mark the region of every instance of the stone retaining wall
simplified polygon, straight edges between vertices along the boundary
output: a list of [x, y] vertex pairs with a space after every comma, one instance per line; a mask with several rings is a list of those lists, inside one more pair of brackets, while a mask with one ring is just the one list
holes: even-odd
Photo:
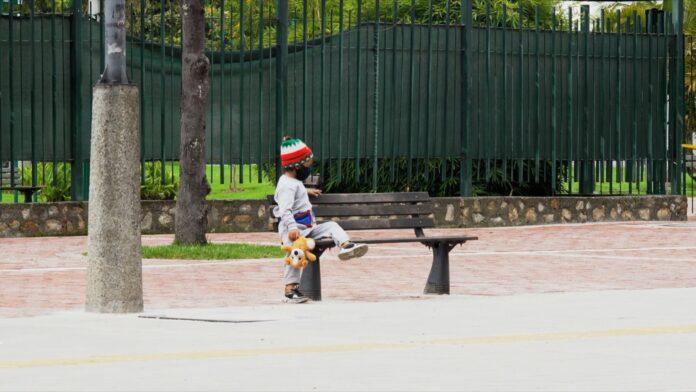
[[[435, 198], [434, 218], [438, 227], [476, 227], [530, 225], [541, 224], [644, 220], [683, 221], [687, 219], [687, 199], [681, 196], [630, 196], [626, 197], [606, 196], [590, 197], [513, 197], [455, 198]], [[85, 235], [87, 228], [87, 202], [67, 202], [63, 203], [0, 204], [0, 237]], [[208, 232], [257, 232], [270, 230], [268, 205], [264, 199], [243, 201], [210, 201], [209, 223]], [[144, 234], [172, 233], [174, 229], [175, 201], [143, 201], [142, 206], [142, 226]]]
[[591, 197], [494, 197], [472, 198], [437, 198], [435, 204], [435, 216], [436, 224], [441, 227], [480, 227], [595, 222], [618, 221], [647, 221], [651, 220], [668, 221], [685, 221], [687, 217], [687, 198], [682, 196], [595, 196]]

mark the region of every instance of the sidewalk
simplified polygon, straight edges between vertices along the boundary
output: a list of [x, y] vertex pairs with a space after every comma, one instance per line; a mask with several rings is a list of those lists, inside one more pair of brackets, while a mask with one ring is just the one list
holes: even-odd
[[[435, 230], [431, 233], [476, 235], [480, 239], [453, 250], [451, 260], [451, 293], [463, 295], [510, 295], [532, 293], [591, 291], [598, 290], [696, 287], [696, 222], [648, 222], [471, 229]], [[0, 317], [32, 316], [65, 310], [81, 310], [83, 306], [87, 247], [85, 237], [0, 239]], [[282, 298], [282, 263], [278, 260], [190, 261], [170, 260], [144, 260], [144, 292], [146, 309], [199, 308], [277, 304]], [[420, 298], [431, 264], [430, 251], [421, 245], [374, 245], [365, 258], [345, 263], [337, 260], [335, 252], [326, 253], [322, 260], [323, 295], [326, 300], [379, 301]], [[277, 240], [274, 233], [210, 234], [212, 242], [246, 242], [274, 244]], [[387, 237], [413, 234], [409, 232], [384, 231], [354, 233], [355, 237]], [[172, 242], [172, 236], [149, 236], [143, 239], [143, 244], [163, 244]]]

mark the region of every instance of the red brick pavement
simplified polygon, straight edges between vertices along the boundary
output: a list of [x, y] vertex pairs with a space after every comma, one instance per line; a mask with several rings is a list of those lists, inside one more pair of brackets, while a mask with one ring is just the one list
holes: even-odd
[[[696, 222], [666, 223], [648, 222], [471, 229], [434, 230], [430, 233], [477, 235], [480, 239], [453, 250], [451, 260], [451, 294], [488, 295], [621, 289], [696, 287]], [[0, 239], [0, 317], [36, 315], [54, 311], [81, 309], [84, 301], [85, 269], [87, 261], [85, 237]], [[276, 260], [204, 261], [144, 260], [144, 289], [146, 308], [200, 308], [279, 303], [282, 292], [282, 264]], [[420, 297], [430, 266], [430, 253], [425, 247], [413, 244], [373, 246], [364, 259], [347, 262], [339, 262], [334, 253], [326, 253], [321, 264], [325, 299], [371, 301]], [[212, 242], [248, 242], [276, 244], [274, 233], [211, 234]], [[412, 236], [411, 231], [353, 232], [355, 237], [381, 237]], [[148, 236], [143, 239], [145, 244], [169, 243], [172, 236]]]

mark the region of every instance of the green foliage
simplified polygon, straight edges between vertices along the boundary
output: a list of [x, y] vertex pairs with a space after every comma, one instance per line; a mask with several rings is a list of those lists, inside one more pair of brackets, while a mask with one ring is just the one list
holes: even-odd
[[[457, 159], [412, 160], [412, 177], [408, 177], [408, 159], [383, 159], [378, 160], [377, 179], [378, 184], [377, 192], [427, 191], [431, 196], [459, 196], [460, 184], [460, 165]], [[473, 164], [473, 182], [474, 194], [478, 196], [495, 195], [513, 195], [540, 196], [553, 194], [550, 162], [542, 162], [539, 172], [539, 182], [535, 181], [536, 168], [534, 161], [508, 161], [503, 172], [503, 161], [475, 162]], [[334, 193], [372, 192], [373, 160], [361, 160], [359, 174], [356, 178], [356, 160], [344, 160], [340, 162], [342, 175], [338, 176], [338, 159], [325, 162], [326, 169], [321, 181], [321, 186], [324, 191]], [[556, 184], [556, 193], [564, 193], [565, 168], [559, 163]], [[522, 167], [523, 179], [519, 180], [520, 164]]]
[[647, 1], [643, 2], [628, 4], [615, 3], [605, 8], [605, 21], [607, 28], [613, 31], [617, 31], [618, 25], [618, 11], [620, 11], [621, 21], [621, 31], [633, 31], [634, 21], [634, 13], [636, 14], [642, 30], [644, 30], [647, 22], [645, 12], [650, 9], [659, 8], [661, 7], [654, 1]]
[[[54, 202], [67, 201], [71, 199], [71, 164], [60, 162], [56, 163], [50, 162], [40, 162], [36, 164], [36, 184], [45, 186], [39, 193], [39, 200], [47, 202]], [[30, 165], [22, 168], [21, 172], [22, 176], [22, 184], [33, 184], [33, 169]]]
[[154, 162], [146, 162], [143, 170], [144, 180], [141, 186], [141, 200], [175, 200], [178, 191], [179, 183], [171, 168], [165, 165], [164, 174], [162, 168], [162, 163], [158, 161]]
[[[244, 27], [240, 23], [240, 2], [236, 0], [225, 0], [225, 9], [221, 10], [221, 0], [211, 0], [205, 2], [206, 26], [206, 49], [211, 50], [221, 50], [221, 32], [225, 40], [226, 50], [238, 50], [243, 37], [246, 50], [258, 48], [261, 32], [264, 47], [275, 45], [277, 24], [276, 11], [276, 1], [244, 0]], [[461, 24], [461, 0], [413, 0], [381, 0], [379, 16], [383, 23], [427, 24], [431, 19], [433, 24], [444, 24], [448, 21], [454, 25]], [[159, 2], [146, 2], [143, 22], [141, 18], [140, 1], [128, 0], [127, 5], [129, 15], [127, 25], [129, 34], [137, 40], [144, 31], [145, 40], [157, 43], [161, 41], [162, 26], [161, 17], [164, 12], [165, 45], [181, 46], [181, 19], [179, 2], [166, 2], [163, 11]], [[326, 7], [322, 13], [321, 0], [288, 0], [289, 18], [289, 43], [304, 41], [305, 35], [309, 39], [320, 38], [323, 19], [326, 35], [338, 33], [340, 25], [340, 0], [325, 0]], [[553, 8], [560, 4], [560, 0], [521, 0], [522, 10], [522, 25], [532, 28], [535, 24], [536, 7], [539, 7], [539, 20], [541, 28], [550, 28]], [[503, 25], [503, 4], [507, 7], [506, 25], [512, 27], [519, 27], [519, 2], [506, 0], [490, 0], [490, 23], [495, 26]], [[343, 9], [344, 29], [349, 29], [358, 25], [358, 0], [345, 0]], [[362, 24], [377, 20], [376, 0], [363, 0], [360, 11]], [[473, 0], [473, 20], [483, 26], [487, 19], [487, 0]], [[305, 34], [303, 1], [307, 3], [307, 25]], [[396, 5], [396, 19], [393, 18]], [[564, 15], [560, 11], [559, 20]], [[429, 7], [432, 1], [432, 14]]]
[[194, 245], [176, 245], [154, 246], [143, 246], [142, 251], [143, 258], [168, 259], [209, 260], [242, 259], [280, 258], [284, 255], [279, 246], [258, 245], [248, 244], [216, 244]]

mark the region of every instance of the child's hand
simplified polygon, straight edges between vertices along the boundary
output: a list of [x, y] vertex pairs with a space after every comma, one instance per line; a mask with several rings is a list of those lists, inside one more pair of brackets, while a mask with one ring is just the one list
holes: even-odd
[[288, 236], [289, 240], [294, 242], [295, 241], [300, 237], [300, 231], [297, 229], [293, 229], [288, 232]]
[[319, 189], [309, 188], [311, 189], [307, 189], [307, 192], [309, 196], [313, 197], [317, 197], [321, 195], [322, 193], [323, 192]]

